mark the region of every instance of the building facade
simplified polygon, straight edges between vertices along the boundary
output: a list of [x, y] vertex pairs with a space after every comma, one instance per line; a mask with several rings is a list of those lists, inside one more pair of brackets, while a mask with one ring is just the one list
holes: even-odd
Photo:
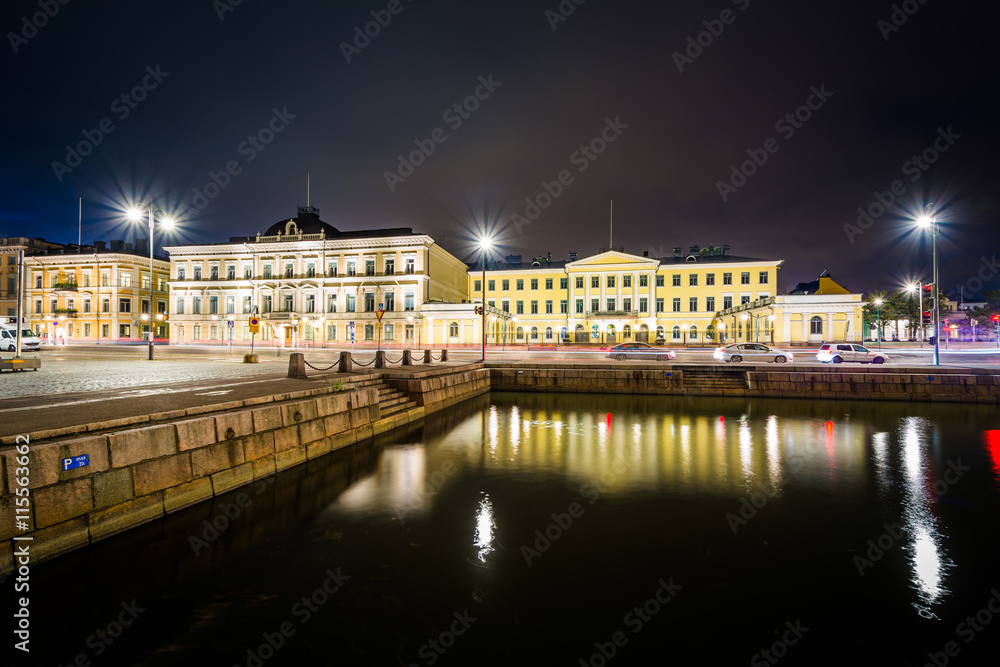
[[498, 319], [488, 332], [489, 343], [556, 344], [562, 342], [606, 344], [625, 342], [695, 345], [750, 340], [746, 323], [738, 318], [734, 324], [720, 312], [773, 297], [776, 293], [777, 273], [782, 261], [732, 256], [729, 246], [700, 248], [692, 245], [686, 253], [675, 247], [672, 257], [659, 258], [626, 254], [621, 248], [605, 249], [596, 255], [579, 259], [571, 252], [569, 261], [553, 261], [545, 256], [526, 263], [516, 256], [508, 256], [504, 262], [488, 263], [484, 287], [481, 265], [471, 264], [468, 271], [469, 291], [473, 301], [482, 302], [485, 293], [485, 303], [511, 315], [510, 320]]
[[[460, 304], [467, 300], [466, 265], [438, 245], [431, 237], [403, 228], [343, 232], [320, 220], [317, 207], [299, 207], [297, 216], [274, 224], [261, 235], [232, 238], [226, 243], [166, 247], [170, 255], [171, 344], [248, 344], [252, 341], [288, 347], [378, 343], [405, 346], [434, 341], [434, 335], [420, 330], [434, 322], [421, 312], [428, 302]], [[259, 317], [260, 333], [252, 335], [249, 323], [250, 316]]]
[[[6, 321], [15, 321], [17, 310], [17, 255], [19, 250], [24, 252], [25, 257], [60, 248], [65, 246], [38, 238], [30, 238], [16, 237], [0, 239], [0, 315]], [[28, 313], [27, 300], [22, 305], [22, 317], [26, 318]]]
[[92, 246], [70, 245], [47, 249], [43, 254], [33, 254], [25, 259], [27, 315], [29, 326], [42, 338], [53, 344], [70, 340], [80, 342], [137, 342], [147, 339], [152, 324], [155, 338], [164, 339], [168, 337], [167, 279], [169, 274], [169, 262], [164, 257], [154, 258], [151, 278], [147, 240], [139, 238], [134, 245], [123, 241], [97, 242]]

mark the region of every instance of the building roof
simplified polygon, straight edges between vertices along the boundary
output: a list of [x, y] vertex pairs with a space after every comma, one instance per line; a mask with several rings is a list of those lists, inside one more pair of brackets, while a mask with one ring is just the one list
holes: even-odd
[[818, 294], [822, 295], [843, 294], [851, 293], [847, 289], [837, 283], [830, 277], [824, 274], [819, 277], [814, 281], [799, 283], [787, 294], [791, 295], [801, 295]]
[[284, 219], [275, 223], [267, 229], [263, 236], [287, 235], [299, 233], [304, 234], [317, 234], [324, 233], [328, 236], [336, 235], [340, 232], [331, 225], [321, 220], [319, 216], [319, 208], [310, 206], [298, 207], [297, 215], [293, 218]]
[[[255, 236], [240, 236], [230, 237], [229, 242], [191, 244], [201, 246], [226, 245], [236, 243], [254, 243], [264, 241], [265, 237], [268, 242], [274, 241], [274, 237], [289, 237], [293, 240], [307, 240], [293, 238], [299, 235], [323, 235], [324, 240], [344, 240], [409, 236], [424, 236], [424, 234], [413, 232], [412, 228], [404, 227], [349, 231], [341, 231], [319, 218], [319, 208], [310, 206], [298, 207], [298, 213], [295, 217], [282, 220], [273, 224], [262, 234]], [[172, 246], [172, 250], [184, 246]]]
[[[647, 259], [657, 261], [662, 265], [689, 265], [712, 264], [780, 262], [782, 260], [771, 260], [739, 256], [723, 255], [708, 256], [704, 255], [692, 255], [689, 261], [688, 256], [676, 257], [643, 257]], [[584, 258], [569, 261], [565, 260], [550, 260], [542, 258], [534, 262], [510, 262], [495, 260], [487, 261], [487, 271], [496, 271], [538, 270], [539, 271], [564, 269], [571, 261], [579, 261]], [[477, 261], [465, 262], [471, 271], [483, 269], [481, 259]]]

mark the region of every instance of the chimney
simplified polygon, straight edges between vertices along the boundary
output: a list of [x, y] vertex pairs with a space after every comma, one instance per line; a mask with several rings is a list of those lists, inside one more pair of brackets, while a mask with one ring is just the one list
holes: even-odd
[[546, 260], [547, 262], [551, 262], [551, 252], [548, 252], [547, 255]]
[[95, 251], [99, 251], [102, 252], [106, 250], [106, 242], [102, 241], [95, 241], [94, 243], [94, 247]]
[[649, 251], [644, 249], [642, 257], [649, 257]]
[[144, 255], [148, 254], [149, 250], [148, 246], [147, 239], [141, 238], [135, 240], [135, 251]]
[[692, 245], [691, 247], [690, 245], [689, 253], [692, 254], [698, 254], [699, 252], [699, 246], [697, 245]]
[[123, 252], [125, 244], [123, 240], [110, 240], [110, 248], [112, 252]]
[[680, 258], [682, 255], [681, 250], [682, 252], [682, 247], [674, 247], [673, 250], [673, 257], [676, 258]]
[[721, 253], [725, 256], [729, 256], [730, 254], [730, 245], [726, 244], [724, 245], [723, 246], [723, 253]]
[[569, 261], [572, 262], [577, 261], [578, 255], [577, 251], [570, 251], [569, 254]]

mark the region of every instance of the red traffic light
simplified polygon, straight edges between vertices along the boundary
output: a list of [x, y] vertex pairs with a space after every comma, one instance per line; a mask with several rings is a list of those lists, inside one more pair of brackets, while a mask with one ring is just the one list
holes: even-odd
[[923, 286], [923, 290], [926, 292], [931, 292], [932, 290], [932, 284], [926, 284]]
[[1000, 315], [994, 315], [991, 319], [995, 322], [1000, 321]]

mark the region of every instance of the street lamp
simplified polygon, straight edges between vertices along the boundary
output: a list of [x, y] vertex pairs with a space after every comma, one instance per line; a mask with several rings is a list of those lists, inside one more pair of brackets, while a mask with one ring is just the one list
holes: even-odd
[[881, 324], [880, 315], [880, 307], [883, 302], [881, 298], [877, 298], [873, 301], [877, 308], [876, 331], [878, 339], [878, 349], [881, 350], [881, 335], [880, 322]]
[[482, 299], [481, 304], [482, 350], [482, 361], [485, 362], [486, 358], [486, 274], [487, 251], [491, 248], [493, 240], [488, 236], [483, 236], [480, 240], [479, 244], [482, 254], [482, 278], [481, 289]]
[[[137, 222], [142, 220], [142, 209], [146, 209], [148, 213], [149, 251], [149, 261], [150, 279], [149, 288], [150, 302], [149, 307], [151, 316], [155, 309], [154, 302], [154, 269], [153, 265], [154, 257], [154, 211], [166, 212], [151, 205], [131, 209], [128, 213], [129, 220]], [[154, 360], [154, 325], [150, 319], [149, 330], [149, 360]], [[168, 228], [174, 226], [174, 221], [170, 216], [161, 218], [161, 224]]]
[[939, 329], [940, 325], [939, 316], [939, 293], [938, 260], [936, 244], [938, 233], [938, 225], [936, 220], [932, 217], [925, 214], [917, 219], [918, 226], [922, 228], [929, 229], [932, 239], [933, 282], [934, 298], [933, 323], [934, 328], [933, 345], [933, 363], [936, 367], [940, 365], [939, 340]]
[[770, 331], [771, 344], [772, 346], [775, 344], [774, 337], [774, 327], [775, 327], [774, 323], [776, 319], [775, 315], [772, 314], [767, 317]]

